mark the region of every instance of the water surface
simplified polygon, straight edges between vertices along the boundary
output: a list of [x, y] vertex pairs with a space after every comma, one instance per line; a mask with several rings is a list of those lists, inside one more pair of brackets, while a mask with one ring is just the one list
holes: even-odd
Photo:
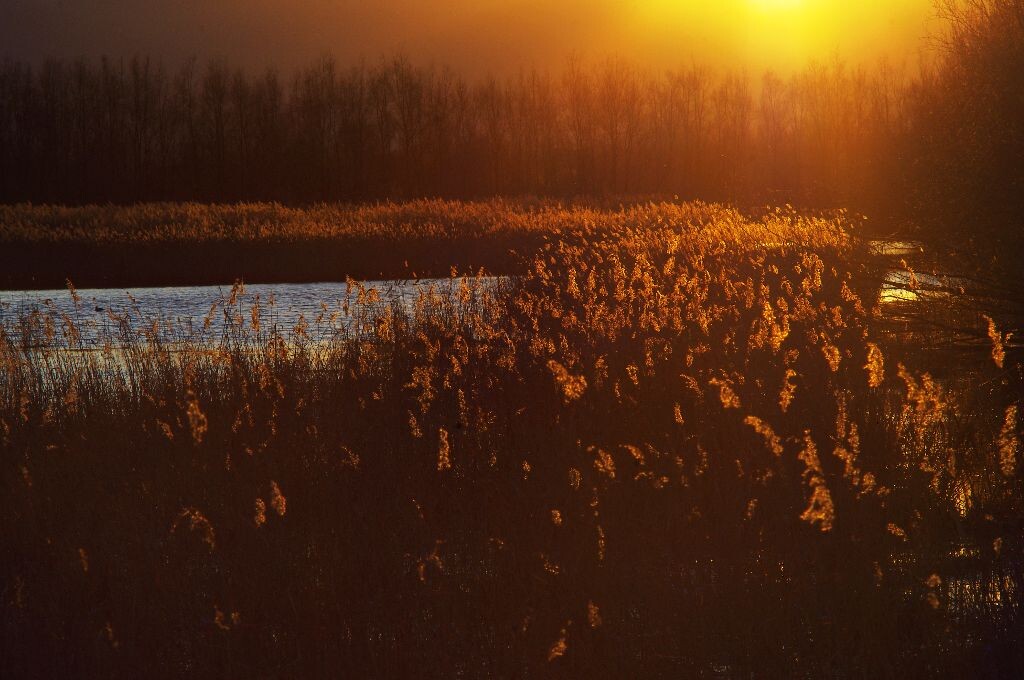
[[371, 281], [351, 285], [341, 282], [245, 285], [242, 293], [232, 295], [232, 286], [183, 286], [116, 289], [81, 289], [73, 293], [65, 289], [0, 291], [0, 325], [11, 325], [34, 312], [47, 313], [72, 321], [81, 334], [83, 346], [94, 345], [117, 338], [124, 322], [135, 333], [157, 328], [162, 338], [179, 340], [216, 339], [234, 323], [252, 327], [252, 307], [259, 305], [261, 327], [288, 332], [301, 323], [307, 324], [309, 335], [315, 339], [324, 339], [348, 328], [361, 306], [395, 304], [410, 311], [422, 295], [457, 296], [463, 283], [485, 289], [493, 288], [502, 278], [468, 278]]

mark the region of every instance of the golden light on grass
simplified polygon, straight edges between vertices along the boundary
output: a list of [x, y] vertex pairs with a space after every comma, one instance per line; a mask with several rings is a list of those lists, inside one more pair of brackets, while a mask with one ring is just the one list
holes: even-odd
[[[252, 656], [264, 651], [245, 637], [255, 630], [315, 636], [308, 649], [343, 639], [344, 655], [382, 650], [379, 636], [347, 632], [368, 624], [398, 644], [388, 649], [398, 663], [428, 658], [439, 645], [432, 616], [409, 633], [409, 604], [433, 613], [468, 607], [488, 638], [482, 658], [518, 644], [534, 667], [578, 662], [594, 651], [594, 633], [625, 639], [638, 623], [671, 630], [659, 646], [711, 666], [699, 646], [679, 647], [679, 619], [643, 602], [665, 602], [714, 633], [719, 604], [705, 592], [751, 601], [777, 644], [801, 643], [808, 628], [773, 620], [780, 596], [801, 606], [831, 596], [819, 576], [885, 574], [865, 596], [873, 608], [930, 587], [914, 604], [930, 615], [967, 604], [949, 588], [960, 565], [954, 555], [914, 559], [935, 533], [949, 530], [951, 514], [996, 517], [1020, 480], [1020, 391], [964, 393], [961, 384], [900, 363], [901, 348], [860, 302], [883, 282], [857, 273], [866, 249], [841, 216], [748, 217], [720, 204], [654, 203], [616, 210], [552, 205], [527, 212], [503, 203], [420, 202], [330, 211], [352, 233], [366, 233], [365, 222], [393, 212], [428, 234], [469, 215], [553, 236], [521, 279], [493, 288], [454, 276], [406, 307], [389, 307], [352, 281], [354, 329], [318, 343], [317, 318], [306, 328], [277, 322], [269, 299], [258, 331], [240, 285], [221, 340], [160, 345], [158, 331], [125, 340], [124, 355], [63, 350], [73, 337], [48, 335], [39, 313], [0, 323], [0, 445], [25, 451], [8, 463], [7, 517], [33, 516], [56, 532], [52, 547], [27, 524], [9, 521], [6, 531], [77, 574], [67, 582], [15, 565], [10, 588], [15, 615], [47, 623], [61, 601], [80, 601], [110, 616], [121, 632], [146, 624], [190, 642], [182, 660], [223, 634]], [[141, 612], [134, 592], [110, 601], [81, 588], [120, 563], [141, 584], [160, 577], [154, 606]], [[1004, 368], [989, 359], [989, 342], [970, 346], [986, 372], [1013, 377], [1014, 348], [992, 321], [987, 332]], [[105, 617], [65, 626], [86, 646], [103, 636]], [[107, 505], [120, 519], [115, 533], [81, 517]], [[325, 593], [343, 603], [324, 630], [305, 624], [325, 609]], [[1006, 555], [1019, 546], [985, 529], [976, 542]], [[196, 626], [182, 630], [164, 614], [186, 605]], [[864, 601], [850, 598], [835, 620], [858, 619]], [[370, 582], [395, 595], [393, 607], [367, 597]], [[220, 466], [224, 451], [248, 452]], [[984, 446], [958, 447], [968, 433]], [[253, 209], [229, 207], [223, 215], [251, 214]]]

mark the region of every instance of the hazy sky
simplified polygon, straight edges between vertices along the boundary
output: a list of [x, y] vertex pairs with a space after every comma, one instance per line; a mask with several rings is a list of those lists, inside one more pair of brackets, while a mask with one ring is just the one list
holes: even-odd
[[676, 65], [693, 59], [718, 65], [787, 70], [812, 58], [826, 59], [837, 53], [851, 61], [870, 61], [884, 54], [897, 61], [916, 58], [931, 10], [930, 0], [555, 0], [0, 0], [0, 57], [36, 60], [47, 57], [149, 54], [172, 63], [189, 56], [221, 56], [256, 68], [272, 64], [286, 69], [330, 53], [345, 62], [402, 52], [419, 63], [447, 64], [465, 72], [504, 71], [520, 67], [559, 65], [571, 52], [595, 58], [615, 54], [652, 66]]

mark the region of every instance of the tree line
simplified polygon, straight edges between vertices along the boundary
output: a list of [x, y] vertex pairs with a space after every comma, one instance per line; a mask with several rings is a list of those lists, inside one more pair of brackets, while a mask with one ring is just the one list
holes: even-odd
[[814, 66], [789, 78], [717, 72], [697, 64], [653, 73], [617, 57], [590, 64], [572, 58], [558, 71], [529, 70], [508, 77], [468, 80], [446, 68], [419, 67], [403, 57], [346, 67], [327, 57], [286, 77], [272, 70], [257, 75], [220, 61], [190, 61], [176, 70], [141, 55], [127, 60], [48, 61], [38, 66], [6, 60], [0, 69], [0, 200], [67, 203], [196, 200], [352, 201], [429, 196], [464, 198], [499, 195], [589, 196], [674, 195], [742, 203], [779, 202], [832, 207], [882, 200], [877, 189], [888, 187], [894, 147], [907, 129], [907, 72], [883, 64], [874, 69], [850, 68], [838, 62]]
[[327, 57], [287, 75], [274, 70], [255, 74], [221, 61], [190, 61], [174, 69], [148, 57], [47, 62], [37, 65], [8, 60], [0, 64], [0, 201], [73, 204], [164, 200], [313, 202], [538, 195], [550, 198], [676, 196], [751, 206], [788, 203], [805, 208], [843, 207], [918, 225], [938, 243], [958, 244], [961, 254], [992, 253], [1019, 268], [1024, 256], [1024, 16], [1024, 0], [940, 0], [946, 28], [931, 38], [931, 58], [913, 67], [884, 62], [855, 68], [837, 61], [814, 64], [790, 76], [717, 71], [698, 64], [654, 72], [617, 57], [589, 63], [573, 57], [556, 70], [524, 70], [511, 76], [468, 79], [445, 67], [421, 67], [402, 57], [345, 66]]

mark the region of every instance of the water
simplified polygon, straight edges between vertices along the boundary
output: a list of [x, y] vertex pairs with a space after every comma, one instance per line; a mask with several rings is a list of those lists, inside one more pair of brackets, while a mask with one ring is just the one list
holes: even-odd
[[[230, 319], [241, 319], [245, 326], [251, 326], [251, 311], [258, 301], [261, 312], [260, 326], [287, 332], [302, 323], [308, 324], [308, 335], [315, 340], [323, 340], [349, 328], [359, 308], [367, 304], [397, 304], [410, 312], [421, 296], [432, 292], [441, 296], [458, 296], [463, 284], [483, 290], [492, 289], [502, 278], [396, 280], [363, 282], [361, 287], [340, 282], [246, 285], [230, 307], [231, 286], [185, 286], [118, 289], [82, 289], [77, 291], [77, 302], [69, 290], [0, 291], [0, 326], [13, 326], [18, 320], [37, 311], [60, 320], [71, 320], [81, 336], [81, 344], [86, 347], [116, 341], [125, 326], [134, 334], [155, 330], [162, 339], [181, 341], [212, 340], [221, 336], [231, 324]], [[64, 322], [56, 333], [65, 332]]]
[[[72, 321], [80, 334], [82, 347], [116, 343], [125, 323], [134, 334], [156, 330], [162, 339], [181, 341], [210, 341], [221, 337], [230, 324], [230, 318], [240, 318], [251, 326], [251, 309], [258, 300], [262, 312], [261, 325], [287, 332], [304, 321], [313, 340], [327, 339], [350, 327], [359, 301], [369, 298], [383, 304], [395, 303], [410, 311], [419, 297], [431, 290], [440, 295], [457, 295], [463, 279], [374, 280], [363, 284], [365, 295], [360, 299], [358, 289], [341, 282], [248, 285], [230, 308], [225, 304], [231, 296], [231, 286], [185, 286], [120, 289], [79, 289], [77, 304], [68, 290], [0, 291], [0, 325], [13, 326], [19, 318], [37, 311]], [[922, 253], [922, 246], [916, 242], [877, 241], [871, 243], [872, 254], [895, 260], [882, 285], [879, 301], [883, 303], [914, 303], [946, 297], [962, 284], [957, 278], [919, 273], [913, 274], [896, 264], [897, 259]], [[484, 289], [493, 288], [503, 277], [470, 280]]]
[[879, 241], [869, 242], [869, 249], [872, 254], [890, 260], [894, 264], [886, 275], [881, 288], [879, 302], [884, 303], [910, 303], [932, 301], [948, 298], [953, 293], [962, 292], [966, 282], [961, 278], [940, 273], [913, 272], [905, 267], [906, 261], [921, 255], [925, 252], [923, 244], [913, 241]]
[[922, 243], [916, 241], [898, 240], [874, 240], [869, 243], [869, 251], [874, 255], [886, 257], [910, 257], [924, 253], [924, 247]]
[[880, 295], [880, 302], [887, 303], [916, 302], [945, 299], [954, 293], [963, 291], [965, 284], [963, 279], [942, 274], [936, 275], [918, 272], [911, 273], [907, 270], [892, 270], [886, 275]]

